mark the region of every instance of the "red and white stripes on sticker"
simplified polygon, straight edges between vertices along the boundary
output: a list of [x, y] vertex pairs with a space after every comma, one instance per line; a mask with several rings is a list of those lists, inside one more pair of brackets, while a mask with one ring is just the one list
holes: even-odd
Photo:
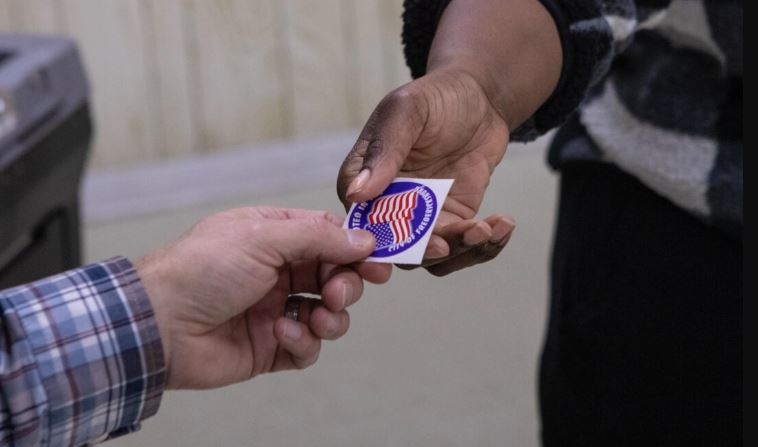
[[374, 202], [368, 217], [369, 224], [374, 225], [387, 222], [390, 223], [395, 243], [401, 243], [406, 241], [411, 235], [411, 221], [413, 218], [413, 212], [417, 205], [418, 193], [416, 189], [404, 192], [390, 195], [379, 199]]

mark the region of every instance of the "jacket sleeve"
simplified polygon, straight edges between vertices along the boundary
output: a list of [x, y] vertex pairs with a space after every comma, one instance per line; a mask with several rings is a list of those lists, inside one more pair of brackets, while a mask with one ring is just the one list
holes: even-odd
[[[576, 110], [592, 87], [602, 80], [608, 71], [614, 58], [626, 48], [638, 30], [654, 25], [663, 18], [671, 0], [539, 0], [555, 20], [560, 36], [563, 52], [563, 68], [557, 88], [551, 96], [530, 119], [512, 132], [511, 139], [515, 141], [529, 141], [562, 124]], [[437, 26], [446, 6], [453, 0], [405, 0], [403, 35], [404, 52], [413, 77], [419, 77], [425, 75], [428, 56]]]
[[0, 445], [29, 446], [77, 446], [100, 441], [136, 430], [140, 421], [157, 412], [165, 381], [165, 370], [162, 346], [151, 305], [133, 266], [125, 258], [115, 258], [0, 292]]

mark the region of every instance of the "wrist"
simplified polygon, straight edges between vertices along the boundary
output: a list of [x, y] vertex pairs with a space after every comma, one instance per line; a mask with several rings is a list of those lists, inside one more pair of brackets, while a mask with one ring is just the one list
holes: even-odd
[[484, 64], [465, 54], [458, 57], [452, 57], [445, 60], [438, 60], [428, 67], [427, 74], [433, 75], [442, 74], [450, 75], [466, 84], [471, 85], [483, 95], [491, 106], [506, 124], [509, 130], [514, 128], [513, 126], [523, 122], [517, 109], [514, 105], [517, 99], [509, 88], [507, 83], [501, 80]]
[[551, 15], [538, 0], [452, 0], [440, 19], [427, 62], [427, 72], [455, 69], [467, 72], [475, 78], [493, 106], [503, 118], [510, 129], [515, 129], [528, 120], [551, 95], [557, 86], [562, 67], [563, 54], [557, 27]]
[[166, 367], [167, 388], [170, 388], [171, 382], [171, 340], [170, 321], [168, 307], [170, 293], [167, 289], [168, 277], [162, 270], [157, 254], [151, 253], [140, 259], [135, 264], [135, 268], [147, 295], [153, 310], [153, 316], [159, 331], [163, 350], [164, 359], [164, 363]]

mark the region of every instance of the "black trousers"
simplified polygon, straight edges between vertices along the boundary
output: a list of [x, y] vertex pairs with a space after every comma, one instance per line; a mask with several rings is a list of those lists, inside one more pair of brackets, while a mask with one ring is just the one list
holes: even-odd
[[539, 389], [543, 445], [547, 447], [599, 446], [741, 446], [742, 432], [742, 243], [700, 222], [616, 168], [595, 164], [568, 166], [562, 172], [560, 204], [552, 264], [552, 287], [548, 330], [541, 360]]

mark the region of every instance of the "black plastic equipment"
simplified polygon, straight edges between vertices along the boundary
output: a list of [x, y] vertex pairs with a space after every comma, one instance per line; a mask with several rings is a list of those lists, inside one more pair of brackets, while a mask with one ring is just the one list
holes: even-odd
[[77, 266], [80, 262], [79, 192], [82, 173], [91, 140], [92, 130], [88, 104], [88, 86], [82, 64], [74, 43], [68, 39], [0, 33], [0, 289], [23, 283]]

